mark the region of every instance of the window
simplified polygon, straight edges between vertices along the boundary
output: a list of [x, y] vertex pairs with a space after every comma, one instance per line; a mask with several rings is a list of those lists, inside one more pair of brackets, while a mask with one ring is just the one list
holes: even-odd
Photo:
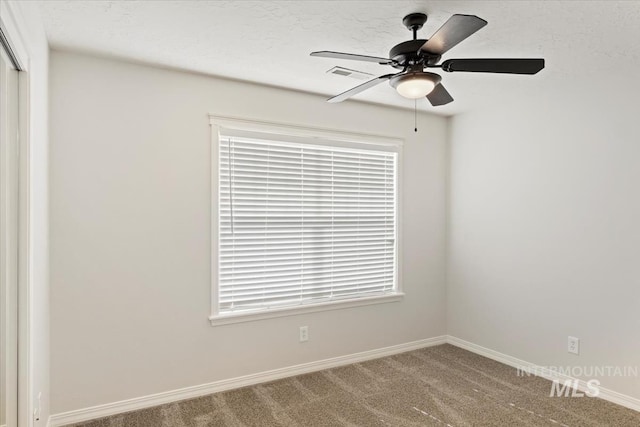
[[214, 126], [214, 159], [218, 168], [213, 180], [218, 191], [214, 219], [213, 306], [212, 323], [225, 323], [286, 314], [292, 312], [382, 302], [399, 298], [398, 273], [397, 181], [399, 146], [389, 143], [381, 145], [360, 135], [361, 142], [353, 142], [342, 134], [327, 135], [321, 131], [266, 127], [262, 125], [260, 131]]

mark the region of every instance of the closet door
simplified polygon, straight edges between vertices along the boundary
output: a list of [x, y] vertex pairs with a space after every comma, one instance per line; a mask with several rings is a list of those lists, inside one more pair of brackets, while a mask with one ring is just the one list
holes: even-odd
[[0, 426], [13, 427], [17, 426], [18, 358], [18, 243], [18, 154], [18, 72], [1, 44], [0, 45]]

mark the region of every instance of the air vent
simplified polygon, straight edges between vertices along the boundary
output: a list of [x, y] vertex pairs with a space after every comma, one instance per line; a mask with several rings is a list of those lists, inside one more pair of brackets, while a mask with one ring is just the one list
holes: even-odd
[[368, 80], [372, 78], [373, 74], [366, 73], [361, 71], [349, 69], [347, 68], [336, 66], [326, 72], [340, 76], [353, 78], [359, 80]]

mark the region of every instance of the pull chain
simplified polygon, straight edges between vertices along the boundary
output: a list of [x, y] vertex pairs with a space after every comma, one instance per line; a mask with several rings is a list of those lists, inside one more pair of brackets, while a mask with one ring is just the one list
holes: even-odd
[[417, 99], [414, 99], [414, 132], [417, 132]]

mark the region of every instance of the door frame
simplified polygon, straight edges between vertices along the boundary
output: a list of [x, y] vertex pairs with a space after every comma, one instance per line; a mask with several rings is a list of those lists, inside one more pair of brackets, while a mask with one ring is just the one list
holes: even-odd
[[32, 394], [33, 367], [32, 358], [32, 350], [33, 346], [31, 329], [32, 307], [33, 297], [31, 281], [30, 214], [30, 98], [30, 56], [26, 44], [27, 37], [23, 30], [27, 28], [24, 18], [16, 5], [6, 1], [0, 1], [0, 29], [2, 33], [3, 41], [18, 70], [18, 90], [19, 114], [18, 118], [19, 136], [18, 149], [19, 153], [18, 176], [19, 183], [18, 194], [18, 347], [18, 427], [32, 427], [34, 421], [33, 412], [34, 404]]

